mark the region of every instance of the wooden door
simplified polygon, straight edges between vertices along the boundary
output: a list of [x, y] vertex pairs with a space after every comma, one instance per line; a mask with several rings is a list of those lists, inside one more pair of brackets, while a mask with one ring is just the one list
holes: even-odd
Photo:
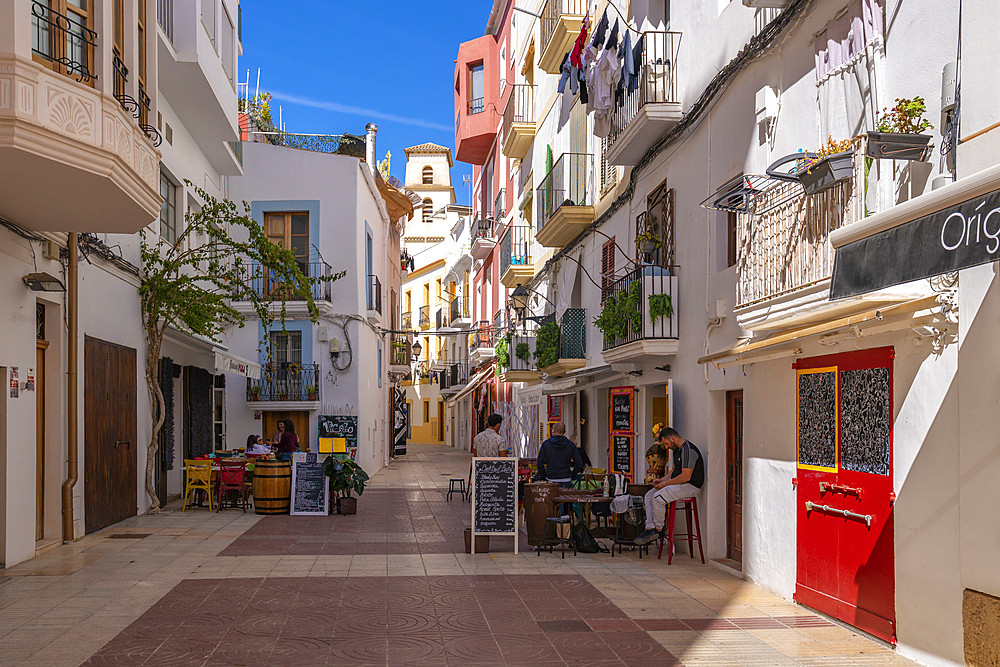
[[263, 434], [265, 441], [269, 443], [278, 429], [277, 424], [279, 420], [291, 420], [294, 426], [295, 432], [299, 439], [300, 447], [303, 451], [310, 450], [310, 433], [309, 412], [305, 411], [265, 411], [263, 415], [264, 430]]
[[35, 392], [36, 396], [36, 541], [44, 538], [45, 464], [45, 351], [48, 346], [48, 341], [38, 340], [36, 344]]
[[84, 441], [85, 531], [90, 533], [135, 515], [137, 511], [137, 477], [136, 350], [88, 337], [85, 340], [84, 359], [85, 426]]
[[893, 348], [885, 347], [797, 361], [797, 577], [795, 598], [799, 601], [883, 639], [895, 643], [894, 519], [892, 426]]
[[443, 402], [439, 400], [438, 405], [438, 440], [444, 443], [445, 411], [445, 406]]
[[727, 429], [726, 437], [727, 447], [727, 557], [742, 563], [742, 535], [743, 531], [742, 508], [743, 478], [743, 391], [728, 391], [726, 395]]

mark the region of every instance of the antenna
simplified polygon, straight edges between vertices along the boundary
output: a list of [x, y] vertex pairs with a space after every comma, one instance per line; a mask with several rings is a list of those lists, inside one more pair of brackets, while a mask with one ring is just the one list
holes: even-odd
[[256, 87], [255, 98], [259, 98], [259, 90], [260, 72], [260, 68], [258, 68], [257, 79]]

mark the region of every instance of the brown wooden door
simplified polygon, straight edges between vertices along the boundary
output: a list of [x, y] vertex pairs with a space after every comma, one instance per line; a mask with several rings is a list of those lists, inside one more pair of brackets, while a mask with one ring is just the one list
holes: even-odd
[[263, 435], [265, 442], [270, 443], [277, 430], [277, 421], [282, 420], [292, 420], [295, 432], [299, 439], [301, 451], [311, 450], [310, 444], [309, 411], [265, 411], [263, 415]]
[[743, 478], [743, 391], [728, 391], [726, 395], [727, 409], [727, 557], [742, 563], [742, 535], [743, 531], [742, 510]]
[[87, 337], [84, 351], [85, 397], [84, 473], [85, 531], [90, 533], [137, 514], [137, 475], [136, 350]]
[[35, 371], [36, 411], [36, 540], [41, 540], [44, 536], [45, 463], [45, 352], [49, 342], [40, 340], [36, 344], [36, 367]]

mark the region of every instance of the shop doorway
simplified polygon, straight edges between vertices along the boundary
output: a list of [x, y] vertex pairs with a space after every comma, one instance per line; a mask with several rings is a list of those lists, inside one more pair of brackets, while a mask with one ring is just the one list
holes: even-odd
[[742, 538], [743, 530], [742, 507], [743, 479], [743, 390], [726, 392], [727, 431], [726, 429], [727, 457], [727, 557], [742, 564]]
[[277, 424], [279, 420], [292, 420], [295, 432], [299, 439], [300, 447], [303, 451], [311, 450], [310, 443], [310, 426], [309, 411], [265, 411], [263, 415], [263, 436], [267, 442], [271, 441], [278, 429]]
[[35, 514], [36, 522], [36, 541], [44, 539], [45, 471], [45, 446], [46, 436], [45, 425], [46, 421], [45, 406], [45, 354], [49, 344], [48, 341], [38, 339], [36, 343], [35, 394], [36, 402], [36, 510]]
[[881, 348], [805, 359], [797, 361], [797, 557], [796, 600], [885, 640], [895, 642], [895, 614], [892, 414], [893, 370], [893, 347]]
[[136, 350], [86, 336], [84, 350], [84, 412], [85, 426], [84, 449], [84, 484], [85, 530], [88, 534], [137, 514], [137, 424], [136, 395], [137, 391]]

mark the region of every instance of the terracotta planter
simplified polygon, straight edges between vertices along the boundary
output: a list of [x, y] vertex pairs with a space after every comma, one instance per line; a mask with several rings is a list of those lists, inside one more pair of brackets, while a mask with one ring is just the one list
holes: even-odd
[[877, 159], [889, 159], [915, 161], [927, 161], [934, 147], [929, 145], [932, 135], [870, 132], [867, 135], [868, 139], [865, 152], [866, 156]]
[[848, 179], [853, 175], [853, 152], [846, 151], [828, 156], [804, 169], [796, 173], [804, 190], [807, 195], [817, 194], [831, 188], [838, 183]]
[[308, 394], [308, 400], [311, 401], [316, 401], [317, 399], [317, 395], [315, 394]]
[[337, 506], [343, 514], [352, 515], [357, 514], [357, 498], [352, 496], [350, 497], [337, 497]]

